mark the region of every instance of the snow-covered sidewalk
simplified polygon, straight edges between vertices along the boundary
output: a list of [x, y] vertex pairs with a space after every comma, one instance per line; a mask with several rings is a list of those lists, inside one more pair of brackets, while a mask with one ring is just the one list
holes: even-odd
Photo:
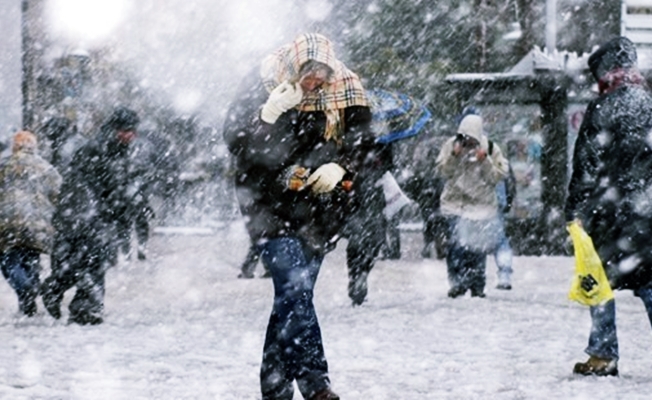
[[[621, 357], [619, 378], [584, 378], [571, 375], [574, 362], [586, 360], [584, 353], [590, 322], [587, 309], [566, 299], [573, 267], [571, 257], [516, 257], [513, 291], [496, 291], [493, 259], [488, 264], [487, 298], [448, 299], [445, 262], [419, 259], [421, 240], [418, 232], [403, 232], [403, 258], [398, 261], [379, 261], [371, 275], [369, 299], [362, 307], [352, 308], [346, 292], [345, 242], [326, 258], [316, 287], [316, 301], [334, 390], [346, 400], [421, 399], [649, 399], [652, 392], [652, 332], [642, 303], [629, 292], [616, 293]], [[33, 319], [18, 318], [15, 295], [3, 280], [0, 287], [0, 399], [260, 399], [258, 377], [264, 333], [271, 306], [272, 284], [269, 279], [236, 280], [236, 275], [249, 243], [240, 223], [236, 223], [212, 235], [153, 235], [149, 261], [124, 263], [107, 272], [107, 284], [105, 324], [88, 327], [66, 325], [67, 307], [73, 291], [65, 296], [62, 321], [52, 320], [41, 307]]]

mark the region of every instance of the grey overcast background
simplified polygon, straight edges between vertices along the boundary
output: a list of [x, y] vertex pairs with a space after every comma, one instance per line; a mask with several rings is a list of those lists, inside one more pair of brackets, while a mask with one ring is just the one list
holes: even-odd
[[[220, 121], [231, 94], [240, 79], [261, 55], [291, 39], [309, 24], [325, 18], [331, 9], [327, 0], [238, 0], [44, 0], [46, 11], [44, 21], [53, 44], [46, 50], [46, 59], [60, 56], [65, 52], [80, 48], [110, 48], [113, 61], [128, 65], [140, 81], [142, 86], [162, 95], [181, 112], [199, 114], [207, 121]], [[0, 24], [2, 35], [0, 42], [0, 134], [7, 135], [21, 124], [21, 98], [20, 81], [21, 59], [21, 0], [0, 0]]]

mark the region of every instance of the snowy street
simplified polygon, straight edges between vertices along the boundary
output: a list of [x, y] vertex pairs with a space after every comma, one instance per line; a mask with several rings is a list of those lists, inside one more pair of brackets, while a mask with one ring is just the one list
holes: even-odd
[[[573, 363], [584, 360], [590, 321], [587, 308], [566, 299], [574, 261], [564, 257], [516, 257], [514, 263], [513, 291], [496, 291], [494, 260], [488, 262], [487, 298], [448, 299], [445, 262], [420, 259], [421, 239], [418, 232], [403, 232], [403, 258], [398, 261], [380, 261], [370, 276], [368, 301], [361, 307], [351, 308], [348, 293], [343, 241], [325, 260], [315, 291], [317, 312], [320, 320], [333, 388], [344, 400], [425, 399], [649, 399], [652, 392], [652, 332], [642, 303], [629, 292], [616, 292], [621, 359], [619, 378], [573, 377]], [[65, 295], [62, 321], [56, 321], [46, 314], [39, 300], [39, 314], [32, 319], [18, 318], [16, 296], [3, 279], [0, 284], [0, 399], [260, 399], [258, 375], [265, 329], [272, 303], [272, 282], [268, 279], [236, 280], [248, 241], [241, 223], [235, 223], [211, 235], [153, 235], [149, 260], [125, 262], [107, 273], [105, 324], [97, 326], [66, 325], [67, 307], [74, 290]]]

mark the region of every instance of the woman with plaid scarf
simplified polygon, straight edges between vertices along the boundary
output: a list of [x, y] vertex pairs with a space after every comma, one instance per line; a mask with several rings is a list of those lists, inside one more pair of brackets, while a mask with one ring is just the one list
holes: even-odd
[[267, 330], [260, 376], [263, 399], [293, 399], [293, 380], [305, 399], [340, 399], [331, 390], [320, 330], [312, 300], [314, 286], [324, 255], [335, 247], [340, 232], [346, 220], [360, 205], [360, 195], [377, 181], [379, 172], [375, 166], [375, 138], [370, 128], [371, 114], [360, 78], [335, 58], [332, 43], [320, 34], [303, 34], [264, 59], [261, 65], [243, 81], [226, 117], [224, 138], [235, 159], [235, 178], [237, 195], [249, 234], [260, 250], [263, 261], [270, 269], [274, 286], [274, 303]]

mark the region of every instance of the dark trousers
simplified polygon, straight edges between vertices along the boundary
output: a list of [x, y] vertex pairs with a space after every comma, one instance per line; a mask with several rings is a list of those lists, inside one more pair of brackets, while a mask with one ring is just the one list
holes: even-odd
[[117, 262], [117, 250], [115, 246], [106, 244], [95, 238], [77, 238], [73, 239], [57, 239], [52, 259], [52, 273], [44, 282], [44, 286], [48, 292], [50, 297], [60, 302], [65, 292], [76, 285], [76, 293], [69, 306], [70, 319], [74, 321], [92, 321], [97, 318], [101, 318], [103, 311], [103, 302], [105, 291], [105, 271]]
[[375, 261], [386, 239], [386, 226], [387, 222], [382, 213], [382, 207], [370, 207], [363, 210], [359, 210], [348, 222], [343, 232], [348, 241], [346, 249], [347, 265], [349, 279], [348, 286], [348, 294], [354, 305], [360, 305], [365, 301], [367, 294], [367, 279], [368, 275], [375, 265]]
[[474, 248], [460, 243], [457, 232], [457, 226], [460, 220], [458, 217], [448, 216], [446, 219], [446, 225], [448, 241], [446, 258], [448, 278], [451, 289], [450, 293], [463, 294], [470, 289], [472, 296], [482, 295], [486, 284], [486, 262], [487, 252], [483, 250]]
[[36, 298], [38, 294], [39, 282], [40, 260], [40, 254], [37, 250], [24, 248], [11, 248], [0, 254], [0, 268], [4, 277], [12, 288], [16, 293], [18, 298], [19, 309], [22, 313], [30, 316], [35, 314], [37, 309], [36, 302]]
[[269, 240], [261, 246], [261, 256], [271, 272], [275, 293], [273, 307], [266, 333], [260, 377], [263, 400], [293, 399], [293, 381], [295, 380], [304, 398], [309, 398], [317, 392], [329, 386], [328, 369], [323, 347], [320, 328], [313, 304], [313, 291], [323, 257], [314, 253], [300, 239], [293, 237], [285, 237]]
[[460, 245], [457, 241], [452, 241], [449, 245], [448, 252], [446, 257], [448, 277], [450, 286], [463, 292], [467, 290], [471, 290], [472, 295], [481, 295], [484, 291], [486, 283], [486, 252], [473, 249]]

